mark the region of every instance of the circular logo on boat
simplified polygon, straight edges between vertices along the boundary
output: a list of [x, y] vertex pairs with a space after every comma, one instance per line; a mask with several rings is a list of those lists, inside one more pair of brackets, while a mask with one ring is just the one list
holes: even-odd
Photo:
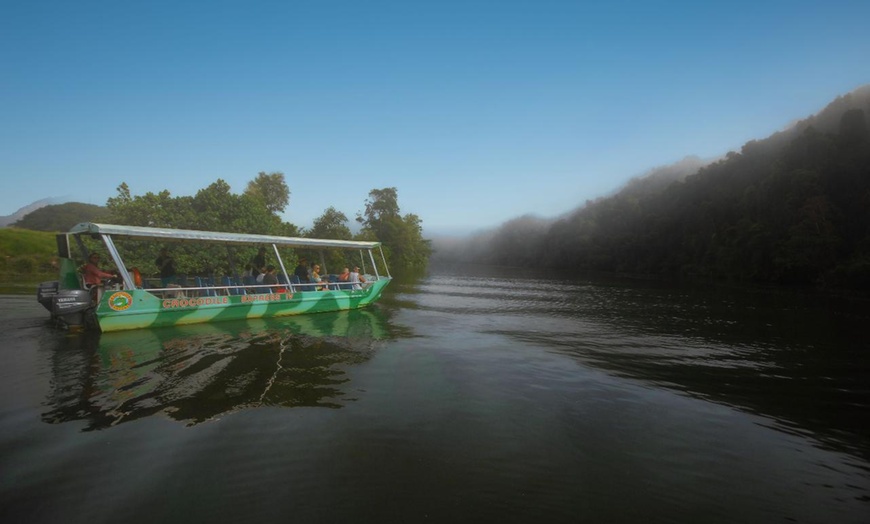
[[132, 304], [132, 297], [129, 293], [122, 291], [113, 294], [109, 297], [108, 304], [111, 309], [117, 311], [123, 311], [128, 309]]

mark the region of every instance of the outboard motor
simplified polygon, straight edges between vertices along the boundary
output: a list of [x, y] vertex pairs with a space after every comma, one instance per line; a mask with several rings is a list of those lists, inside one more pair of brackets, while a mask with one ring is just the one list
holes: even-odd
[[52, 299], [57, 295], [59, 287], [59, 281], [47, 281], [39, 284], [37, 291], [37, 301], [41, 304], [50, 312], [52, 312]]
[[88, 315], [93, 314], [93, 304], [91, 294], [88, 290], [76, 289], [65, 289], [63, 290], [58, 290], [52, 301], [52, 315], [63, 320], [69, 327], [79, 326], [83, 326], [88, 319]]

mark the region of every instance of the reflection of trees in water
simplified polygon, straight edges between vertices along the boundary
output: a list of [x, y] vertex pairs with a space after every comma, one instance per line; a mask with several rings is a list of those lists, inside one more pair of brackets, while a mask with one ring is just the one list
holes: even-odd
[[44, 421], [54, 423], [76, 420], [89, 420], [88, 431], [161, 413], [180, 421], [195, 424], [241, 409], [263, 406], [339, 408], [353, 399], [346, 396], [347, 366], [365, 362], [373, 356], [378, 340], [396, 337], [389, 333], [385, 314], [377, 309], [243, 322], [225, 322], [173, 328], [68, 337], [55, 352], [53, 389], [49, 404], [52, 408], [42, 416]]
[[868, 354], [864, 334], [870, 311], [864, 301], [829, 301], [813, 295], [709, 287], [702, 289], [661, 287], [650, 284], [647, 289], [639, 285], [612, 287], [596, 286], [542, 306], [538, 314], [548, 318], [568, 318], [567, 322], [551, 321], [546, 329], [500, 330], [505, 336], [567, 356], [613, 375], [638, 380], [771, 419], [776, 429], [803, 436], [810, 435], [826, 448], [866, 456], [869, 436], [866, 423]]
[[666, 388], [763, 417], [779, 430], [803, 436], [810, 435], [825, 448], [867, 456], [870, 437], [866, 422], [870, 396], [867, 386], [870, 367], [866, 330], [870, 317], [870, 304], [867, 300], [785, 288], [738, 286], [708, 281], [674, 281], [597, 274], [569, 275], [540, 271], [493, 267], [456, 265], [441, 267], [439, 273], [414, 290], [404, 291], [401, 296], [417, 308], [460, 317], [470, 329], [513, 339], [518, 347], [532, 347], [565, 356], [612, 375], [642, 381], [656, 388]]

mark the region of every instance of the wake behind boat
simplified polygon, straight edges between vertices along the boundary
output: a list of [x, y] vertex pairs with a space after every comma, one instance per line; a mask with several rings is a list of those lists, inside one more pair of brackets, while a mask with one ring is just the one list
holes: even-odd
[[[37, 299], [57, 320], [70, 327], [93, 327], [105, 332], [163, 326], [242, 319], [275, 317], [362, 308], [376, 301], [391, 280], [380, 242], [321, 239], [85, 223], [80, 223], [66, 233], [58, 235], [59, 280], [41, 283], [37, 291]], [[179, 274], [170, 285], [155, 278], [140, 278], [140, 273], [130, 261], [152, 260], [162, 246], [176, 246], [198, 256], [208, 267], [193, 274]], [[240, 255], [269, 246], [276, 262], [277, 283], [265, 284], [239, 274]], [[97, 285], [89, 285], [83, 272], [83, 263], [95, 249], [107, 253], [116, 267], [115, 278], [105, 278]], [[298, 258], [300, 253], [318, 254], [324, 275], [320, 282], [304, 282], [295, 274], [287, 272], [286, 257]], [[343, 261], [346, 265], [361, 267], [363, 275], [358, 282], [341, 280], [337, 273], [327, 273], [326, 262]], [[375, 259], [374, 250], [379, 253], [379, 261]], [[385, 274], [379, 273], [378, 262]]]

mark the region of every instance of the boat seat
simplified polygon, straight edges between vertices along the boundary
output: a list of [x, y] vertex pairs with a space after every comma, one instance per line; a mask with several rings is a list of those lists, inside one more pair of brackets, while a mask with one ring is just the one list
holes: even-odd
[[221, 293], [235, 296], [245, 294], [244, 289], [237, 287], [232, 287], [240, 285], [236, 278], [228, 276], [222, 276], [222, 282], [226, 289], [222, 290], [221, 289]]
[[198, 289], [198, 293], [202, 296], [216, 296], [215, 290], [209, 286], [213, 286], [212, 280], [207, 277], [195, 277], [196, 287], [200, 289]]

